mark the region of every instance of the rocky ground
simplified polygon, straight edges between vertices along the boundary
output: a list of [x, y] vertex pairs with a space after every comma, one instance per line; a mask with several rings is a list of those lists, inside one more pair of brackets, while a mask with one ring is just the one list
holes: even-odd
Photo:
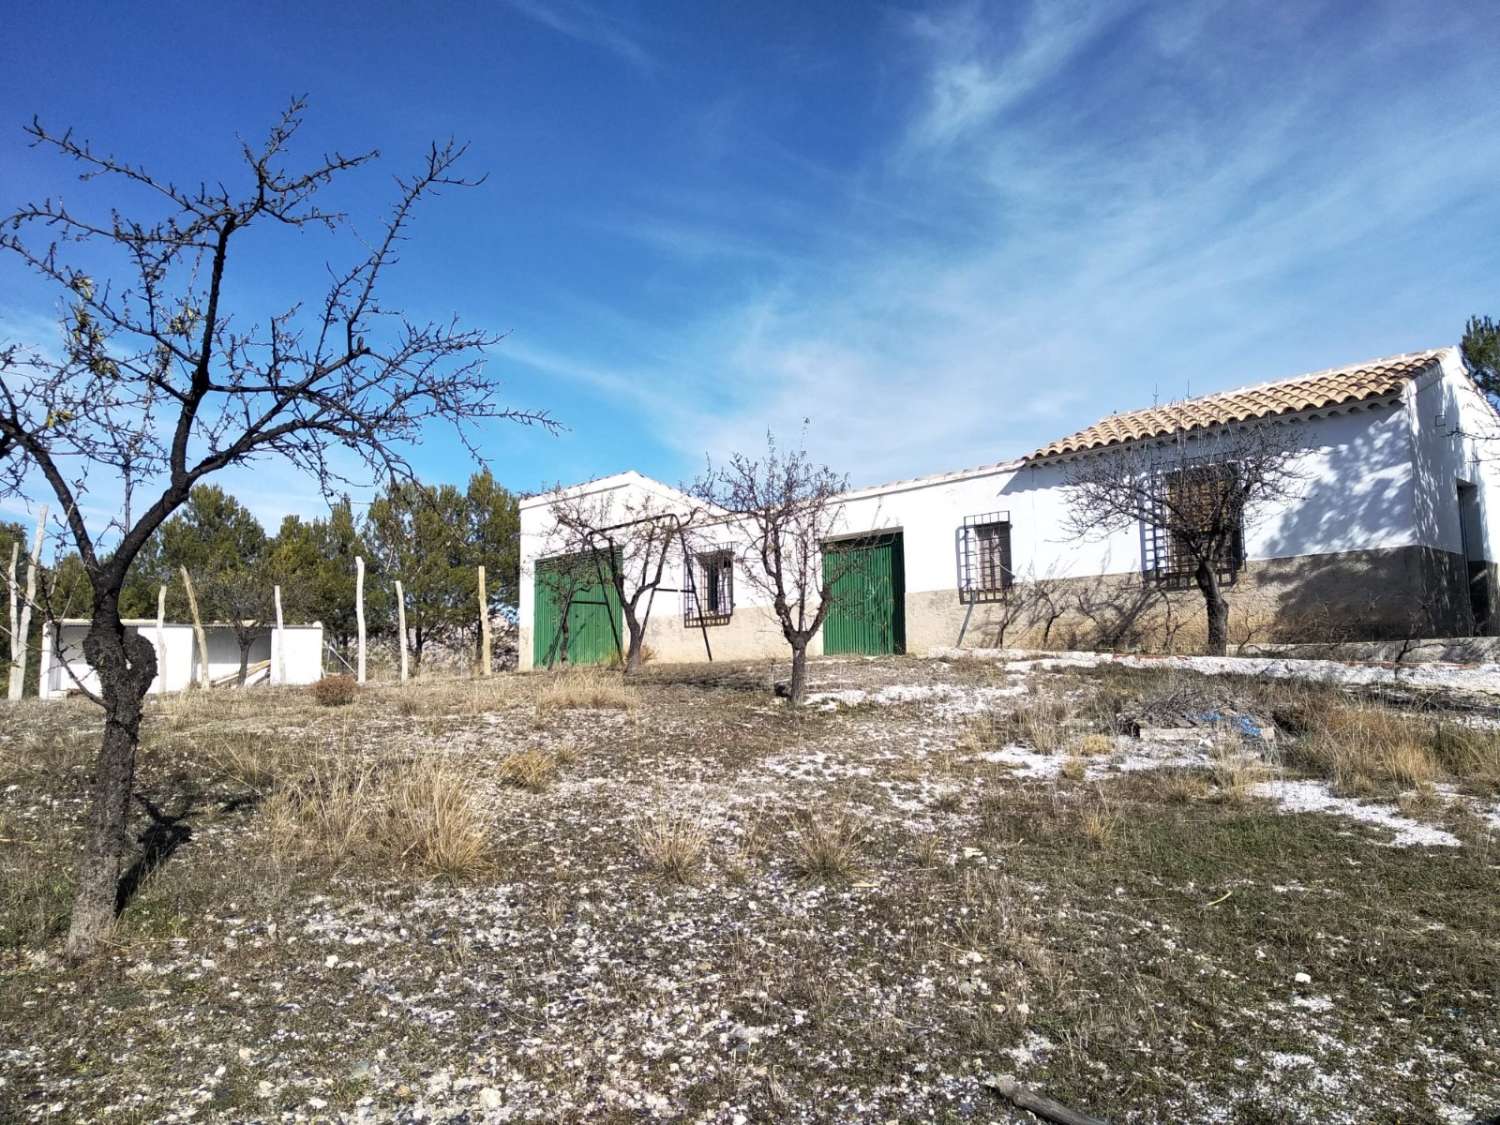
[[[999, 1074], [1111, 1121], [1484, 1121], [1500, 1113], [1498, 707], [1488, 694], [1357, 683], [1316, 687], [1170, 669], [992, 659], [817, 661], [811, 705], [793, 713], [773, 697], [771, 665], [649, 667], [632, 687], [612, 675], [539, 675], [364, 689], [351, 705], [322, 707], [293, 690], [165, 701], [149, 717], [140, 778], [147, 864], [105, 957], [79, 968], [58, 955], [97, 719], [82, 703], [12, 706], [0, 738], [0, 1121], [1030, 1121], [984, 1082]], [[458, 781], [420, 808], [400, 779], [432, 762]], [[1353, 765], [1326, 755], [1329, 713], [1345, 714], [1365, 757]], [[362, 802], [380, 815], [354, 824], [346, 808]]]

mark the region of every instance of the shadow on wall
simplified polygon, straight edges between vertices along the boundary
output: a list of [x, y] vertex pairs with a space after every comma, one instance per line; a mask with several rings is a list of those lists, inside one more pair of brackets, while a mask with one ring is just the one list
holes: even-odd
[[[1467, 633], [1472, 629], [1462, 559], [1419, 544], [1438, 541], [1438, 516], [1431, 499], [1446, 494], [1425, 461], [1414, 462], [1405, 411], [1382, 407], [1326, 420], [1321, 435], [1332, 443], [1309, 451], [1310, 471], [1289, 500], [1252, 516], [1247, 532], [1253, 558], [1225, 593], [1231, 606], [1231, 644], [1401, 639]], [[1034, 558], [1001, 603], [976, 606], [963, 640], [967, 645], [1177, 651], [1200, 648], [1206, 633], [1203, 599], [1196, 589], [1168, 590], [1146, 583], [1141, 573], [1065, 578], [1036, 571]], [[1062, 487], [1063, 468], [1051, 465], [1014, 475], [1002, 491], [1014, 494]]]

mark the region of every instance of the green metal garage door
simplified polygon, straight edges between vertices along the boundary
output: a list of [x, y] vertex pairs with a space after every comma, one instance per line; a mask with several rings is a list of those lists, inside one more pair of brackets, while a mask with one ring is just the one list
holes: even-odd
[[903, 541], [900, 532], [873, 538], [825, 544], [824, 551], [824, 582], [833, 579], [833, 605], [824, 621], [824, 653], [845, 653], [880, 654], [900, 653], [905, 651]]
[[584, 553], [538, 562], [535, 580], [535, 619], [533, 654], [535, 667], [548, 667], [564, 662], [574, 665], [609, 663], [620, 653], [621, 610], [616, 590], [609, 580], [610, 570], [606, 557], [595, 558], [591, 553]]

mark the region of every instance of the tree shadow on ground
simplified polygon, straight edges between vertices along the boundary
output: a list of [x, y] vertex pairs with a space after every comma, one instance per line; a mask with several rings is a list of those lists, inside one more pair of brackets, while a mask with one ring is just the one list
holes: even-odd
[[161, 867], [178, 849], [193, 838], [193, 828], [185, 820], [196, 811], [197, 795], [191, 794], [184, 797], [177, 813], [169, 814], [143, 795], [136, 793], [135, 798], [152, 821], [139, 838], [142, 850], [140, 855], [121, 877], [117, 885], [115, 910], [117, 916], [123, 912], [128, 904], [151, 874]]
[[[150, 823], [138, 838], [142, 851], [135, 861], [122, 875], [117, 884], [115, 914], [120, 915], [153, 873], [163, 866], [179, 849], [193, 840], [195, 831], [187, 818], [207, 810], [199, 806], [200, 794], [192, 793], [183, 795], [176, 813], [169, 813], [144, 795], [138, 793], [133, 796], [150, 819]], [[216, 810], [220, 815], [254, 807], [260, 801], [256, 794], [242, 794], [222, 799]]]

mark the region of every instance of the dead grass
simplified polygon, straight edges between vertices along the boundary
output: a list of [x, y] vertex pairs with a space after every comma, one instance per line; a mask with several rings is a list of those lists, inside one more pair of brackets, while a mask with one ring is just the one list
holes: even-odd
[[1006, 731], [1013, 740], [1039, 753], [1048, 754], [1056, 753], [1063, 747], [1066, 737], [1065, 725], [1069, 712], [1067, 705], [1060, 699], [1044, 696], [1023, 701], [1009, 716]]
[[1059, 768], [1059, 776], [1066, 780], [1073, 781], [1083, 781], [1087, 774], [1087, 763], [1082, 757], [1073, 756], [1066, 759]]
[[1109, 754], [1114, 750], [1115, 744], [1114, 738], [1106, 734], [1094, 732], [1084, 735], [1075, 742], [1074, 750], [1077, 755], [1090, 756]]
[[1234, 804], [1243, 804], [1252, 800], [1252, 790], [1255, 785], [1268, 779], [1271, 773], [1264, 762], [1237, 744], [1219, 744], [1215, 749], [1211, 769], [1215, 795], [1219, 800]]
[[311, 761], [304, 775], [277, 788], [266, 801], [262, 821], [271, 856], [283, 866], [307, 861], [340, 868], [346, 866], [404, 867], [428, 874], [458, 876], [473, 874], [484, 868], [489, 849], [488, 830], [472, 776], [438, 758], [382, 762], [329, 756]]
[[527, 748], [510, 754], [501, 760], [497, 768], [497, 778], [505, 785], [533, 792], [543, 791], [552, 783], [558, 770], [559, 760], [556, 754], [535, 748]]
[[805, 879], [834, 883], [850, 882], [859, 874], [865, 849], [869, 840], [868, 828], [863, 820], [845, 806], [830, 811], [800, 814], [789, 829], [788, 838], [791, 846], [793, 867], [798, 876]]
[[1329, 779], [1335, 791], [1347, 795], [1361, 796], [1433, 782], [1440, 774], [1440, 765], [1432, 749], [1433, 729], [1421, 720], [1381, 705], [1357, 703], [1324, 707], [1302, 717], [1307, 729], [1296, 741], [1289, 758], [1294, 765]]
[[643, 861], [649, 869], [667, 881], [687, 885], [695, 881], [702, 867], [709, 844], [709, 835], [702, 823], [687, 815], [665, 813], [643, 819], [637, 824], [634, 833], [636, 847]]
[[624, 681], [619, 673], [591, 667], [565, 671], [552, 676], [538, 693], [536, 703], [539, 712], [581, 708], [633, 711], [639, 706], [639, 691]]
[[1164, 801], [1172, 803], [1185, 803], [1206, 798], [1211, 793], [1211, 787], [1202, 775], [1195, 772], [1178, 771], [1170, 773], [1159, 782], [1159, 791]]
[[1102, 850], [1113, 844], [1119, 834], [1121, 823], [1120, 816], [1101, 799], [1095, 806], [1085, 811], [1081, 819], [1080, 825], [1083, 837], [1091, 847]]

